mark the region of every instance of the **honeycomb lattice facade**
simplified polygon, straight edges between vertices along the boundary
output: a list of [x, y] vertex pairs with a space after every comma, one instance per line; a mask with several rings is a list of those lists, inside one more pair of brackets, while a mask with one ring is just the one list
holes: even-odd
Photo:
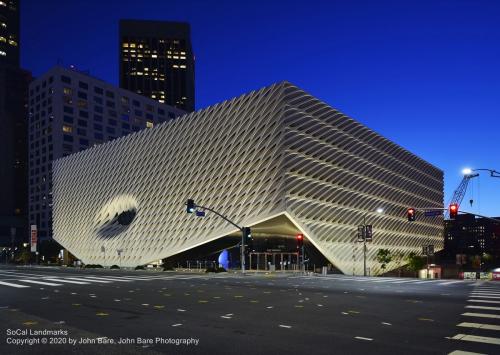
[[[443, 208], [443, 174], [440, 170], [287, 82], [283, 82], [184, 116], [173, 121], [117, 139], [56, 161], [53, 170], [53, 216], [54, 238], [86, 263], [109, 265], [135, 266], [170, 256], [235, 232], [234, 228], [215, 216], [197, 218], [185, 213], [185, 200], [192, 197], [199, 203], [216, 209], [246, 226], [251, 226], [284, 214], [328, 260], [345, 273], [362, 273], [355, 256], [361, 252], [356, 242], [357, 226], [365, 221], [374, 226], [374, 240], [368, 247], [367, 264], [373, 274], [379, 270], [374, 256], [379, 248], [388, 248], [394, 253], [419, 252], [423, 244], [434, 244], [437, 250], [442, 248], [442, 217], [418, 218], [416, 222], [408, 223], [405, 216], [407, 206]], [[128, 223], [119, 222], [122, 214], [128, 215]], [[385, 208], [383, 215], [372, 212], [379, 207]], [[120, 258], [116, 250], [122, 250]]]

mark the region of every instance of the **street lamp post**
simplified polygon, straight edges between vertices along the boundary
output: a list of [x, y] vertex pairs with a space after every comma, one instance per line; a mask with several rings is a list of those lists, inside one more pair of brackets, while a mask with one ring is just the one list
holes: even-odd
[[[367, 275], [366, 261], [367, 247], [366, 243], [368, 235], [368, 230], [366, 222], [366, 218], [369, 212], [366, 212], [363, 216], [363, 220], [362, 231], [361, 236], [362, 234], [363, 248], [363, 272], [364, 276], [368, 276]], [[379, 207], [379, 208], [376, 209], [376, 212], [380, 214], [383, 213], [383, 209]], [[370, 241], [372, 237], [370, 234]]]

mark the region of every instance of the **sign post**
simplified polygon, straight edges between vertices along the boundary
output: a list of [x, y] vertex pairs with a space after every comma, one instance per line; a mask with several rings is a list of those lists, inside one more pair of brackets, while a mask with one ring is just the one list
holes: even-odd
[[37, 250], [37, 225], [31, 225], [31, 252], [36, 252]]

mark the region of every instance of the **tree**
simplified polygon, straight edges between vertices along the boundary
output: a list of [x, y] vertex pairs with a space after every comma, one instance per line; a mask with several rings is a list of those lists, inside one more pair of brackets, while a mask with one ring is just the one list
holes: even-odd
[[416, 255], [416, 252], [412, 252], [407, 256], [408, 268], [416, 273], [424, 267], [425, 263], [424, 259], [420, 256]]
[[391, 262], [392, 261], [392, 257], [391, 253], [389, 249], [379, 249], [376, 256], [377, 261], [381, 264], [381, 267], [384, 271], [385, 269], [387, 264]]

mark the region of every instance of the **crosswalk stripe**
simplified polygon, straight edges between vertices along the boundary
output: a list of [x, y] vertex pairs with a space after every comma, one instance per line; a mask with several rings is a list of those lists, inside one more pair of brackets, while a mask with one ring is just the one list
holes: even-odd
[[20, 279], [19, 281], [29, 283], [44, 285], [49, 286], [62, 286], [61, 284], [45, 282], [33, 280], [24, 279]]
[[481, 313], [473, 313], [467, 312], [460, 315], [464, 316], [477, 317], [485, 318], [489, 318], [500, 319], [500, 315], [491, 314]]
[[478, 294], [470, 294], [471, 297], [483, 298], [487, 298], [500, 299], [500, 296], [494, 296]]
[[98, 280], [111, 281], [126, 282], [130, 282], [133, 280], [126, 280], [113, 278], [105, 277], [106, 278], [100, 277], [84, 277], [84, 278], [89, 280], [90, 281]]
[[441, 282], [437, 284], [439, 285], [448, 285], [457, 283], [461, 283], [464, 281], [451, 281], [447, 282]]
[[456, 326], [465, 327], [474, 328], [490, 330], [495, 330], [500, 331], [500, 325], [484, 324], [478, 323], [474, 323], [464, 322], [459, 324]]
[[105, 283], [111, 283], [111, 281], [95, 280], [82, 278], [70, 277], [72, 278], [67, 278], [67, 279], [80, 281], [87, 282]]
[[452, 339], [457, 340], [461, 340], [474, 342], [478, 342], [492, 344], [500, 345], [500, 338], [487, 337], [481, 336], [470, 335], [462, 334], [458, 334], [451, 338]]
[[483, 309], [488, 310], [500, 310], [500, 307], [496, 307], [482, 306], [470, 305], [467, 305], [465, 308]]
[[26, 285], [22, 285], [6, 282], [0, 281], [0, 285], [2, 285], [18, 288], [26, 288], [31, 287]]
[[500, 304], [500, 301], [490, 300], [473, 299], [469, 299], [468, 302], [472, 302], [485, 303], [493, 303]]
[[60, 279], [52, 278], [44, 278], [44, 280], [56, 282], [68, 283], [75, 284], [90, 284], [87, 282], [83, 282], [71, 280]]

